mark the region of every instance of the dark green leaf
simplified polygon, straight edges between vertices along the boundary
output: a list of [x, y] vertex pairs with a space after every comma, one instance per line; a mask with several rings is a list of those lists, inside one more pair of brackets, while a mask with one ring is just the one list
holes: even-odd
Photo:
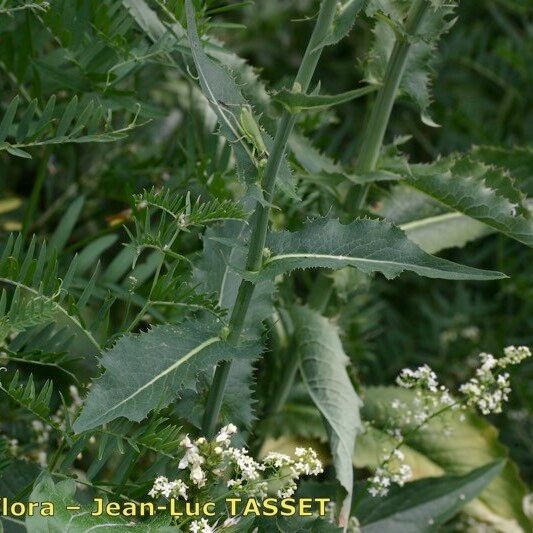
[[401, 488], [393, 488], [387, 496], [378, 498], [367, 496], [360, 504], [357, 509], [357, 516], [361, 524], [362, 533], [395, 533], [400, 530], [404, 533], [428, 533], [434, 531], [438, 531], [441, 526], [461, 510], [465, 504], [480, 494], [501, 472], [505, 463], [498, 461], [478, 468], [463, 476], [447, 476], [424, 479], [409, 483]]
[[426, 277], [456, 280], [464, 279], [479, 280], [501, 279], [506, 276], [500, 273], [481, 270], [461, 265], [432, 256], [424, 252], [408, 239], [403, 231], [384, 221], [361, 219], [344, 226], [338, 220], [328, 219], [317, 219], [305, 225], [303, 230], [296, 232], [280, 232], [269, 235], [267, 245], [272, 255], [265, 261], [261, 270], [256, 273], [245, 273], [249, 278], [257, 281], [271, 279], [280, 274], [289, 272], [296, 269], [317, 268], [339, 269], [348, 266], [353, 266], [366, 273], [381, 272], [390, 280], [405, 271], [410, 271]]
[[73, 427], [77, 433], [83, 432], [122, 416], [134, 421], [142, 421], [153, 409], [162, 409], [174, 400], [180, 392], [186, 389], [195, 389], [197, 376], [223, 360], [230, 360], [234, 358], [255, 358], [260, 352], [262, 347], [258, 343], [251, 345], [245, 343], [237, 348], [219, 338], [215, 325], [191, 319], [180, 325], [157, 326], [147, 332], [136, 335], [125, 335], [109, 350], [105, 352], [102, 358], [102, 365], [106, 371], [93, 385], [80, 415]]

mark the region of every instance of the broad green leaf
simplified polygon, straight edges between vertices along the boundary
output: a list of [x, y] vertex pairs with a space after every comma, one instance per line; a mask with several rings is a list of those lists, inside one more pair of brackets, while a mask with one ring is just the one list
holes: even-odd
[[32, 486], [40, 471], [38, 466], [34, 463], [20, 460], [13, 460], [8, 466], [0, 471], [0, 494], [11, 499], [18, 497], [20, 502], [28, 500], [20, 497], [27, 488]]
[[401, 488], [394, 487], [387, 496], [378, 498], [367, 496], [357, 508], [357, 516], [361, 525], [361, 533], [395, 533], [400, 530], [404, 533], [422, 533], [436, 531], [447, 521], [460, 511], [465, 504], [477, 496], [500, 474], [504, 466], [504, 461], [498, 461], [478, 468], [463, 476], [452, 476], [432, 477], [409, 483]]
[[[415, 411], [417, 398], [414, 391], [391, 387], [372, 387], [365, 390], [362, 415], [371, 425], [367, 432], [358, 437], [354, 457], [355, 467], [378, 466], [386, 453], [394, 448], [395, 442], [386, 431], [398, 427], [406, 436], [406, 444], [400, 449], [405, 455], [405, 461], [412, 467], [414, 479], [445, 474], [465, 475], [474, 469], [500, 459], [507, 460], [504, 470], [477, 498], [465, 507], [464, 511], [480, 521], [489, 523], [499, 531], [520, 531], [519, 525], [526, 531], [530, 529], [530, 524], [522, 509], [522, 501], [526, 493], [526, 488], [521, 480], [516, 467], [508, 458], [506, 447], [499, 443], [497, 430], [482, 418], [471, 412], [452, 411], [432, 420], [420, 431], [407, 435], [409, 426], [405, 426], [405, 412], [409, 410]], [[392, 400], [400, 400], [400, 408], [392, 408]]]
[[[219, 226], [208, 228], [205, 233], [203, 251], [194, 271], [194, 278], [201, 289], [208, 293], [216, 293], [219, 307], [227, 310], [228, 316], [232, 312], [242, 278], [230, 265], [237, 264], [243, 269], [246, 261], [246, 252], [245, 243], [250, 231], [249, 226], [240, 222], [230, 221]], [[249, 426], [255, 418], [253, 394], [253, 365], [250, 359], [234, 361], [231, 369], [221, 411], [221, 419], [225, 424], [230, 422], [244, 426]], [[270, 280], [257, 284], [253, 294], [244, 325], [246, 337], [260, 338], [264, 330], [263, 321], [272, 314], [274, 286]], [[188, 391], [177, 406], [177, 411], [195, 425], [200, 426], [210, 384], [212, 377], [204, 376], [199, 385], [199, 392]]]
[[[247, 359], [238, 359], [233, 361], [230, 371], [226, 387], [219, 418], [220, 424], [224, 425], [232, 423], [240, 427], [250, 428], [256, 419], [254, 392], [255, 379], [254, 374], [254, 361]], [[192, 423], [196, 427], [201, 428], [203, 415], [206, 407], [208, 394], [212, 379], [212, 373], [200, 376], [197, 387], [198, 392], [190, 390], [185, 391], [175, 407], [176, 414]]]
[[348, 35], [352, 28], [358, 15], [368, 1], [366, 0], [346, 0], [343, 2], [338, 4], [337, 14], [336, 15], [331, 28], [326, 36], [322, 41], [319, 46], [323, 47], [336, 44], [341, 40]]
[[257, 273], [245, 273], [248, 278], [257, 281], [271, 279], [278, 275], [297, 269], [316, 268], [340, 269], [346, 266], [353, 266], [366, 273], [381, 272], [390, 280], [405, 271], [410, 271], [426, 277], [456, 280], [487, 280], [504, 278], [504, 274], [477, 269], [461, 265], [432, 256], [423, 251], [408, 239], [403, 231], [384, 221], [359, 219], [347, 225], [343, 225], [337, 220], [324, 218], [312, 221], [305, 225], [303, 230], [295, 232], [282, 232], [270, 234], [267, 240], [270, 257], [264, 261], [263, 268]]
[[[249, 237], [251, 227], [243, 222], [229, 221], [219, 226], [207, 228], [203, 238], [203, 251], [194, 270], [194, 277], [206, 293], [216, 293], [218, 305], [230, 314], [236, 301], [238, 289], [242, 279], [238, 272], [244, 270], [247, 256], [246, 241]], [[272, 314], [274, 286], [272, 282], [268, 280], [257, 285], [254, 292], [245, 321], [245, 336], [250, 337], [259, 337], [263, 331], [262, 322]]]
[[[75, 499], [76, 489], [76, 481], [69, 479], [55, 483], [50, 475], [46, 474], [41, 476], [34, 487], [30, 496], [29, 501], [37, 503], [49, 502], [53, 504], [54, 511], [53, 516], [40, 516], [39, 512], [31, 516], [27, 516], [25, 523], [28, 533], [46, 533], [57, 532], [84, 533], [97, 530], [102, 531], [111, 531], [119, 533], [125, 533], [133, 530], [142, 532], [165, 533], [170, 533], [177, 530], [168, 526], [155, 526], [148, 523], [132, 523], [131, 518], [120, 516], [112, 516], [105, 514], [94, 517], [91, 513], [96, 509], [80, 505]], [[68, 510], [68, 506], [77, 506], [80, 510]]]
[[295, 92], [284, 89], [279, 92], [275, 95], [274, 99], [282, 104], [286, 109], [292, 113], [299, 113], [303, 110], [310, 110], [317, 111], [326, 109], [333, 106], [345, 103], [375, 91], [376, 87], [368, 86], [361, 88], [335, 95], [305, 94], [301, 92]]
[[104, 353], [101, 363], [106, 372], [94, 382], [81, 413], [73, 427], [78, 434], [120, 417], [125, 417], [133, 421], [142, 421], [153, 409], [162, 409], [170, 403], [185, 389], [195, 389], [196, 379], [200, 372], [206, 371], [221, 361], [236, 358], [255, 358], [260, 352], [261, 348], [258, 343], [251, 345], [244, 343], [238, 347], [231, 345], [219, 337], [216, 325], [202, 321], [191, 319], [180, 325], [157, 326], [146, 332], [134, 335], [128, 334], [119, 339], [115, 346]]
[[512, 179], [502, 171], [471, 160], [467, 157], [450, 156], [428, 165], [411, 165], [409, 173], [404, 176], [407, 183], [452, 209], [477, 220], [529, 246], [533, 246], [533, 220], [525, 205], [523, 196], [514, 186]]
[[295, 307], [290, 311], [293, 322], [301, 375], [311, 397], [323, 416], [327, 424], [330, 445], [337, 478], [347, 494], [339, 514], [341, 526], [348, 522], [353, 488], [353, 478], [352, 455], [357, 434], [362, 430], [360, 414], [361, 401], [354, 389], [346, 370], [349, 360], [343, 349], [338, 332], [331, 322], [313, 310], [302, 307]]

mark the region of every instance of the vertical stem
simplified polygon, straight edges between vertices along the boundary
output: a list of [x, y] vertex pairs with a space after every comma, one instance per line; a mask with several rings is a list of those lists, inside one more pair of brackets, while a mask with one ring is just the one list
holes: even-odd
[[[387, 70], [383, 85], [379, 92], [368, 123], [364, 133], [359, 157], [356, 164], [355, 171], [361, 175], [375, 170], [398, 90], [404, 73], [411, 44], [408, 38], [398, 36], [387, 66]], [[409, 12], [405, 26], [405, 31], [408, 36], [416, 34], [430, 5], [428, 0], [415, 0]], [[364, 186], [352, 188], [347, 195], [345, 202], [345, 208], [355, 213], [361, 210], [366, 201], [370, 185], [366, 183]]]
[[[396, 95], [404, 73], [411, 44], [405, 37], [397, 37], [391, 56], [388, 61], [385, 79], [376, 99], [368, 122], [365, 129], [358, 159], [356, 163], [355, 171], [360, 174], [368, 173], [374, 170], [380, 153], [385, 135], [390, 119]], [[333, 291], [333, 280], [321, 273], [308, 298], [308, 304], [314, 309], [322, 313], [326, 308]], [[406, 19], [405, 29], [408, 36], [416, 34], [429, 7], [429, 0], [415, 0]], [[355, 214], [359, 212], [365, 204], [369, 188], [368, 184], [361, 187], [354, 187], [350, 189], [345, 200], [345, 208]], [[292, 365], [288, 365], [281, 380], [280, 390], [291, 387], [295, 376]], [[283, 402], [277, 408], [281, 409]]]
[[[332, 24], [336, 9], [336, 0], [322, 0], [319, 15], [295, 80], [305, 93], [308, 89], [322, 51], [321, 44]], [[273, 147], [263, 174], [262, 186], [267, 206], [272, 200], [276, 179], [290, 134], [295, 124], [295, 117], [285, 110], [276, 129]], [[202, 424], [203, 434], [211, 438], [215, 431], [232, 362], [223, 362], [217, 367], [207, 402]], [[251, 235], [246, 268], [252, 271], [260, 270], [269, 220], [270, 208], [257, 202], [254, 214], [255, 222]], [[255, 286], [252, 282], [244, 280], [240, 284], [235, 304], [229, 321], [230, 333], [227, 341], [237, 342], [241, 336], [246, 316]]]

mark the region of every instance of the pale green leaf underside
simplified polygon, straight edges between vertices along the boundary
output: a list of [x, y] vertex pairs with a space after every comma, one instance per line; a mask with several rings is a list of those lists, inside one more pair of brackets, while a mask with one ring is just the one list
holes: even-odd
[[385, 221], [362, 219], [357, 220], [347, 225], [342, 225], [338, 220], [328, 219], [318, 219], [306, 224], [303, 230], [296, 232], [282, 232], [270, 234], [267, 241], [267, 245], [273, 255], [264, 262], [262, 270], [256, 273], [246, 273], [247, 277], [256, 281], [271, 278], [296, 269], [319, 268], [339, 269], [348, 266], [353, 266], [368, 274], [378, 272], [391, 279], [408, 270], [424, 277], [456, 280], [485, 280], [500, 279], [506, 276], [497, 272], [482, 270], [454, 263], [428, 254], [408, 239], [402, 230]]
[[361, 420], [359, 412], [361, 402], [350, 381], [346, 368], [349, 360], [344, 351], [337, 330], [326, 318], [308, 308], [294, 307], [291, 313], [295, 329], [295, 337], [298, 341], [298, 353], [302, 378], [312, 399], [324, 417], [330, 429], [329, 434], [330, 445], [336, 471], [337, 478], [348, 494], [340, 511], [345, 524], [349, 516], [353, 487], [352, 455], [357, 434], [361, 431]]
[[372, 211], [377, 215], [388, 220], [402, 229], [410, 239], [428, 253], [434, 254], [446, 249], [464, 246], [470, 242], [495, 232], [496, 230], [462, 213], [455, 211], [450, 211], [439, 202], [405, 184], [401, 184], [390, 188], [386, 194]]
[[520, 193], [515, 189], [511, 178], [502, 171], [468, 159], [460, 159], [453, 156], [429, 165], [412, 165], [410, 174], [405, 176], [406, 182], [450, 208], [477, 220], [529, 246], [533, 246], [533, 220], [528, 213]]
[[78, 434], [120, 417], [124, 417], [138, 422], [145, 418], [151, 410], [166, 407], [183, 389], [195, 389], [197, 374], [212, 367], [222, 360], [229, 360], [235, 357], [255, 357], [261, 352], [258, 344], [251, 346], [246, 344], [236, 347], [221, 340], [209, 325], [190, 319], [185, 324], [159, 326], [138, 335], [125, 335], [102, 357], [102, 365], [107, 371], [95, 381], [79, 417], [74, 424], [74, 429]]
[[494, 232], [495, 230], [486, 225], [458, 212], [451, 212], [415, 220], [399, 226], [405, 232], [409, 239], [418, 245], [424, 251], [431, 254], [437, 253], [443, 250], [455, 247], [462, 247], [475, 240]]
[[359, 516], [362, 527], [362, 533], [394, 533], [400, 530], [404, 533], [420, 533], [434, 531], [455, 515], [469, 501], [476, 497], [502, 470], [504, 462], [498, 461], [476, 469], [463, 476], [448, 476], [429, 478], [408, 484], [399, 490], [395, 490], [385, 498], [370, 498], [359, 507]]

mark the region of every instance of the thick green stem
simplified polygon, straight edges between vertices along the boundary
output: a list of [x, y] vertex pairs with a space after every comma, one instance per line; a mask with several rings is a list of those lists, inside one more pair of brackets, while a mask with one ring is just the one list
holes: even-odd
[[[263, 174], [262, 185], [265, 201], [265, 205], [258, 203], [254, 213], [255, 224], [252, 231], [246, 266], [248, 270], [255, 271], [260, 270], [268, 226], [270, 210], [267, 206], [271, 203], [274, 191], [276, 179], [290, 134], [295, 124], [295, 116], [286, 111], [282, 116], [277, 128], [273, 147]], [[309, 86], [322, 51], [320, 44], [323, 40], [331, 26], [336, 11], [336, 0], [323, 0], [314, 30], [312, 34], [294, 83], [299, 85], [302, 91], [306, 92]], [[204, 414], [202, 427], [204, 435], [210, 438], [214, 435], [231, 366], [231, 362], [224, 362], [217, 367]], [[229, 321], [230, 333], [228, 338], [229, 342], [237, 342], [241, 336], [246, 316], [255, 286], [252, 282], [243, 280], [239, 288], [236, 301]]]
[[[406, 66], [411, 44], [409, 38], [398, 36], [389, 61], [384, 81], [373, 107], [372, 113], [363, 135], [363, 140], [355, 169], [357, 174], [365, 174], [375, 170], [396, 97]], [[409, 12], [405, 26], [405, 32], [408, 36], [416, 34], [430, 5], [429, 0], [415, 0]], [[365, 204], [369, 189], [369, 183], [362, 186], [356, 186], [351, 189], [346, 197], [345, 208], [353, 213], [358, 213]]]

